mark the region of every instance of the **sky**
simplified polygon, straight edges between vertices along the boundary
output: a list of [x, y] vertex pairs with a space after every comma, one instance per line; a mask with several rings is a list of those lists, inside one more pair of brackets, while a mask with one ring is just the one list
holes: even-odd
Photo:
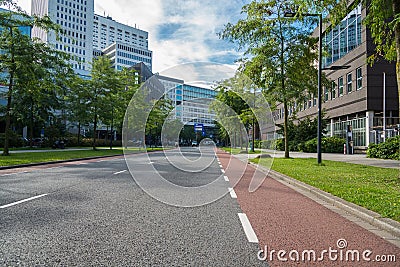
[[[241, 52], [237, 50], [235, 45], [225, 40], [220, 40], [217, 35], [228, 22], [234, 23], [239, 19], [242, 5], [246, 4], [247, 0], [124, 0], [95, 0], [95, 13], [102, 15], [108, 15], [117, 21], [149, 32], [149, 49], [153, 51], [153, 73], [160, 72], [177, 65], [193, 62], [211, 62], [229, 65], [235, 68], [235, 60], [240, 59]], [[16, 2], [30, 15], [31, 0], [17, 0]]]

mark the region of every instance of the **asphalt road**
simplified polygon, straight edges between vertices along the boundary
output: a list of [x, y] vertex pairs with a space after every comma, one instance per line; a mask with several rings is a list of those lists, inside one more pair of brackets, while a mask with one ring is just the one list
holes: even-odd
[[[244, 230], [239, 214], [243, 213], [237, 201], [228, 191], [229, 183], [225, 180], [214, 154], [207, 154], [205, 162], [198, 161], [199, 151], [195, 148], [187, 148], [182, 151], [184, 158], [180, 158], [181, 151], [168, 152], [169, 159], [162, 153], [130, 156], [127, 164], [123, 158], [117, 157], [101, 161], [93, 160], [35, 168], [9, 170], [0, 174], [0, 266], [268, 266], [265, 262], [258, 260], [257, 255], [259, 248], [257, 243], [250, 242]], [[172, 183], [181, 188], [205, 188], [211, 183], [210, 195], [223, 193], [227, 193], [211, 203], [190, 208], [178, 207], [176, 203], [195, 203], [195, 198], [184, 192], [181, 197], [178, 190], [167, 190]], [[129, 169], [151, 189], [157, 188], [149, 193], [161, 195], [164, 200], [176, 201], [174, 206], [162, 203], [142, 190], [131, 176]], [[155, 173], [159, 173], [165, 178], [164, 182], [158, 183], [145, 177], [151, 177]], [[206, 167], [200, 168], [204, 162]], [[153, 173], [149, 167], [155, 168]], [[203, 194], [208, 194], [206, 189]]]

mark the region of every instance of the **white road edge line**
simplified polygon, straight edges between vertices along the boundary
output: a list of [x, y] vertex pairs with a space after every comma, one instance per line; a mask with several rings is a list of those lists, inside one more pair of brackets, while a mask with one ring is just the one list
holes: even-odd
[[224, 176], [224, 180], [228, 182], [229, 182], [229, 178], [226, 176]]
[[9, 207], [23, 203], [29, 201], [43, 197], [49, 195], [47, 194], [43, 194], [41, 195], [40, 195], [29, 198], [22, 200], [12, 203], [6, 205], [0, 206], [0, 209], [8, 208]]
[[225, 173], [225, 170], [221, 169], [222, 173]]
[[237, 196], [233, 188], [228, 188], [229, 192], [231, 196], [231, 198], [232, 198], [236, 199], [237, 197]]
[[120, 171], [113, 174], [115, 175], [120, 174], [128, 171], [126, 170], [122, 170], [124, 171]]
[[245, 213], [238, 213], [239, 218], [242, 224], [242, 226], [247, 237], [249, 243], [258, 243], [258, 239], [247, 217]]

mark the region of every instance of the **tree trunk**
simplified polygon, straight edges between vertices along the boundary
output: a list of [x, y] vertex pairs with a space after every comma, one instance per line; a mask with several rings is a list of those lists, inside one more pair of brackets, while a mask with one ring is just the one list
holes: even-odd
[[[395, 40], [397, 57], [396, 66], [396, 72], [397, 82], [398, 92], [399, 110], [399, 114], [398, 114], [400, 117], [400, 23], [396, 23], [395, 30], [394, 28], [395, 36]], [[393, 13], [396, 14], [400, 14], [400, 1], [398, 0], [394, 0], [393, 3]]]
[[34, 126], [33, 104], [32, 97], [31, 99], [30, 115], [29, 122], [29, 130], [30, 144], [31, 149], [33, 146], [33, 142]]
[[80, 136], [81, 128], [81, 124], [79, 121], [78, 126], [77, 142], [78, 146], [80, 146]]
[[6, 116], [5, 135], [5, 139], [3, 151], [3, 156], [8, 156], [10, 155], [9, 150], [9, 143], [11, 128], [11, 103], [12, 99], [13, 81], [13, 74], [14, 73], [10, 72], [10, 82], [9, 86], [7, 99]]
[[[5, 134], [5, 138], [3, 151], [2, 155], [4, 156], [8, 156], [10, 155], [9, 150], [9, 146], [11, 127], [11, 115], [12, 101], [13, 85], [14, 81], [15, 65], [14, 48], [14, 44], [12, 43], [11, 43], [11, 67], [9, 71], [9, 85], [7, 95], [6, 117]], [[13, 36], [13, 28], [9, 26], [10, 35]]]
[[93, 150], [96, 150], [96, 142], [97, 132], [96, 134], [97, 128], [97, 114], [95, 111], [94, 122], [93, 137], [93, 142], [92, 146]]

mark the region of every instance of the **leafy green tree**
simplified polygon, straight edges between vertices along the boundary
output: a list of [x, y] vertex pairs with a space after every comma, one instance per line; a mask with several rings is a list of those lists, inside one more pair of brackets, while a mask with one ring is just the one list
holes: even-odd
[[146, 128], [146, 135], [149, 139], [150, 145], [156, 145], [161, 142], [161, 137], [162, 127], [170, 112], [173, 108], [171, 101], [167, 99], [161, 98], [153, 104], [151, 111], [147, 119]]
[[[400, 96], [400, 1], [398, 0], [341, 0], [342, 1], [332, 0], [317, 1], [309, 0], [295, 0], [295, 5], [299, 12], [300, 13], [309, 12], [328, 13], [330, 14], [329, 19], [333, 25], [337, 25], [354, 7], [360, 3], [362, 3], [364, 7], [367, 7], [367, 15], [363, 21], [364, 25], [367, 27], [376, 46], [375, 54], [370, 55], [369, 61], [372, 65], [379, 57], [382, 57], [389, 61], [396, 61], [396, 70], [398, 94]], [[400, 108], [400, 97], [399, 98], [399, 110]]]
[[90, 91], [90, 81], [84, 79], [76, 75], [71, 81], [70, 85], [68, 87], [64, 102], [65, 102], [65, 107], [67, 114], [67, 119], [71, 122], [77, 127], [78, 131], [77, 135], [78, 145], [80, 144], [81, 130], [83, 126], [89, 124], [90, 120], [90, 116], [88, 108]]
[[[117, 73], [118, 84], [118, 88], [113, 92], [109, 93], [109, 100], [111, 104], [111, 117], [106, 118], [104, 122], [110, 124], [110, 132], [112, 137], [115, 127], [118, 132], [122, 132], [123, 122], [129, 103], [133, 96], [137, 91], [140, 85], [136, 81], [136, 71], [133, 69], [124, 68], [123, 70]], [[113, 137], [110, 140], [110, 149], [112, 149], [112, 143]]]
[[310, 27], [301, 23], [295, 23], [291, 20], [284, 17], [284, 13], [293, 1], [261, 0], [263, 1], [254, 1], [242, 7], [242, 13], [246, 16], [235, 24], [228, 23], [220, 34], [221, 38], [237, 43], [239, 49], [245, 50], [245, 57], [241, 59], [241, 71], [253, 80], [256, 85], [263, 89], [264, 96], [273, 103], [283, 104], [284, 115], [285, 157], [289, 157], [288, 136], [288, 109], [290, 105], [300, 101], [310, 92], [316, 92], [317, 86], [317, 70], [312, 64], [317, 58], [315, 53], [317, 40], [310, 37]]
[[117, 91], [122, 87], [118, 78], [118, 74], [116, 70], [112, 68], [112, 64], [109, 58], [104, 56], [94, 59], [93, 61], [91, 73], [91, 79], [88, 83], [88, 89], [85, 97], [89, 113], [91, 117], [91, 122], [93, 125], [93, 135], [92, 146], [94, 151], [96, 149], [97, 129], [99, 122], [108, 120], [112, 114], [113, 107], [116, 103], [113, 102], [113, 98]]
[[[0, 5], [7, 4], [15, 9], [15, 12], [8, 11], [4, 12], [0, 12], [0, 52], [0, 70], [5, 76], [3, 80], [7, 86], [5, 116], [5, 140], [4, 144], [3, 155], [9, 155], [9, 138], [11, 135], [11, 123], [16, 114], [16, 103], [13, 99], [29, 99], [29, 94], [34, 104], [38, 103], [43, 96], [42, 91], [35, 95], [33, 92], [37, 86], [48, 86], [57, 79], [54, 71], [69, 67], [62, 61], [64, 55], [59, 54], [52, 48], [35, 40], [31, 40], [29, 36], [22, 34], [20, 27], [38, 27], [46, 31], [52, 31], [59, 32], [60, 28], [52, 22], [48, 16], [41, 18], [35, 16], [31, 17], [22, 11], [13, 0], [1, 0]], [[51, 107], [49, 106], [41, 110], [48, 111]], [[45, 89], [51, 91], [54, 87]], [[31, 118], [34, 114], [30, 112]], [[20, 114], [23, 117], [24, 112]], [[38, 99], [38, 102], [33, 101]]]

